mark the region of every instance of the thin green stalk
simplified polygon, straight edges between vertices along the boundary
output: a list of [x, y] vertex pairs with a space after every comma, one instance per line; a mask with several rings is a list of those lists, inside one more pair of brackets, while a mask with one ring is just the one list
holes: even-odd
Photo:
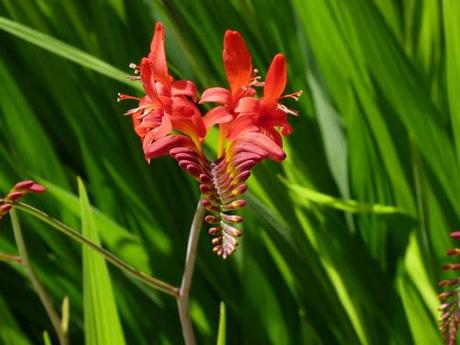
[[184, 339], [186, 345], [195, 345], [196, 341], [190, 316], [189, 307], [189, 297], [196, 259], [196, 255], [199, 237], [203, 223], [205, 213], [205, 209], [200, 200], [197, 206], [191, 227], [189, 237], [184, 272], [183, 274], [181, 287], [179, 292], [179, 296], [177, 300], [178, 308]]
[[0, 261], [9, 262], [15, 262], [21, 265], [22, 261], [21, 257], [9, 254], [4, 253], [0, 253]]
[[53, 304], [48, 294], [33, 270], [30, 264], [28, 253], [24, 240], [20, 223], [16, 212], [13, 208], [10, 212], [13, 230], [16, 243], [22, 264], [41, 302], [44, 307], [49, 318], [58, 337], [60, 345], [68, 345], [69, 343], [67, 336], [61, 327], [61, 321], [59, 316], [54, 308]]
[[50, 225], [57, 230], [80, 243], [88, 246], [95, 250], [105, 258], [109, 262], [118, 268], [152, 287], [177, 298], [179, 297], [179, 289], [167, 283], [153, 277], [131, 266], [103, 248], [89, 240], [73, 229], [50, 216], [42, 211], [24, 203], [19, 202], [17, 203], [12, 203], [17, 209], [32, 215]]

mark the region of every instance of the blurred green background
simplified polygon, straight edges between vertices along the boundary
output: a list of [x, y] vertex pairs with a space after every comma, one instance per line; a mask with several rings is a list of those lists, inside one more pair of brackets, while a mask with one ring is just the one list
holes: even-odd
[[[15, 181], [32, 177], [47, 185], [49, 192], [41, 197], [28, 197], [28, 201], [79, 230], [81, 226], [76, 175], [85, 181], [95, 212], [100, 237], [104, 246], [131, 264], [176, 285], [180, 283], [189, 227], [199, 195], [197, 185], [167, 157], [146, 164], [129, 120], [121, 115], [135, 104], [116, 103], [116, 92], [137, 93], [128, 79], [129, 65], [147, 54], [154, 22], [160, 20], [166, 25], [168, 58], [173, 75], [196, 81], [199, 89], [226, 84], [221, 58], [223, 33], [229, 28], [241, 31], [246, 40], [256, 65], [263, 77], [273, 55], [280, 51], [287, 56], [289, 72], [288, 92], [303, 89], [298, 118], [290, 118], [295, 131], [286, 142], [287, 159], [282, 165], [267, 161], [257, 167], [250, 182], [242, 243], [235, 255], [225, 262], [212, 254], [210, 241], [204, 230], [199, 245], [198, 264], [192, 291], [192, 316], [200, 344], [216, 343], [220, 300], [227, 305], [227, 344], [442, 344], [436, 325], [437, 286], [446, 249], [452, 246], [446, 234], [457, 226], [460, 207], [460, 3], [456, 0], [337, 0], [245, 1], [11, 0], [0, 0], [0, 190], [4, 195]], [[83, 273], [81, 247], [44, 224], [21, 214], [33, 265], [58, 307], [66, 294], [70, 299], [70, 336], [73, 344], [83, 344], [85, 331]], [[111, 267], [110, 273], [126, 344], [182, 344], [182, 338], [174, 299], [143, 286]], [[42, 344], [42, 332], [47, 329], [56, 344], [50, 322], [22, 270], [15, 264], [0, 263], [0, 344]], [[10, 223], [8, 219], [0, 224], [0, 252], [16, 253]], [[100, 279], [89, 280], [89, 288], [105, 291]]]

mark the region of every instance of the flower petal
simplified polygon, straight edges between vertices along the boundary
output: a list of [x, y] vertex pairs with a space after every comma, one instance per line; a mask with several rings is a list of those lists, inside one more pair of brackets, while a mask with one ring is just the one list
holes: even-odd
[[283, 92], [286, 86], [287, 77], [286, 74], [286, 62], [285, 58], [283, 54], [277, 54], [273, 59], [268, 71], [267, 74], [264, 87], [264, 94], [263, 99], [266, 101], [274, 101], [279, 99]]
[[172, 124], [170, 119], [168, 115], [163, 115], [161, 121], [160, 125], [158, 127], [148, 130], [143, 140], [143, 146], [145, 152], [147, 149], [151, 144], [153, 142], [170, 134], [172, 130]]
[[195, 140], [198, 141], [203, 138], [206, 134], [206, 130], [201, 116], [194, 115], [189, 117], [179, 116], [174, 116], [171, 118], [174, 129], [186, 134], [191, 137]]
[[265, 112], [264, 112], [261, 118], [262, 125], [265, 129], [269, 129], [275, 127], [280, 127], [282, 136], [290, 135], [292, 131], [292, 127], [288, 124], [287, 115], [284, 111], [277, 109]]
[[233, 120], [230, 124], [227, 136], [228, 139], [232, 141], [240, 135], [245, 134], [243, 133], [258, 131], [258, 127], [255, 125], [257, 120], [258, 114], [245, 114], [239, 116]]
[[140, 68], [140, 73], [143, 86], [145, 93], [153, 100], [158, 99], [158, 97], [156, 91], [154, 90], [152, 76], [152, 72], [150, 60], [146, 58], [142, 58]]
[[265, 152], [267, 156], [276, 161], [281, 161], [285, 159], [286, 155], [282, 148], [277, 145], [274, 141], [265, 135], [257, 132], [250, 132], [252, 133], [247, 133], [240, 138], [237, 139], [241, 140], [238, 146], [244, 146], [248, 144], [252, 144], [260, 149]]
[[165, 37], [163, 25], [159, 22], [157, 22], [155, 28], [153, 38], [151, 42], [150, 51], [148, 57], [150, 61], [153, 74], [155, 79], [166, 85], [169, 85], [171, 80], [168, 71], [164, 46]]
[[146, 159], [148, 160], [166, 155], [168, 155], [170, 150], [177, 147], [188, 147], [193, 146], [192, 140], [185, 136], [181, 135], [171, 135], [159, 139], [151, 144], [144, 150]]
[[137, 135], [142, 138], [146, 135], [147, 131], [148, 130], [141, 125], [141, 120], [138, 118], [134, 116], [133, 115], [132, 120], [134, 129]]
[[231, 99], [231, 95], [230, 91], [224, 88], [220, 87], [213, 87], [205, 90], [202, 95], [199, 102], [201, 104], [205, 102], [212, 102], [222, 104], [229, 104]]
[[253, 97], [244, 97], [240, 99], [239, 100], [235, 108], [235, 112], [242, 113], [257, 113], [260, 107], [260, 101], [257, 99]]
[[230, 85], [232, 92], [235, 92], [248, 85], [251, 81], [253, 70], [251, 56], [243, 39], [239, 32], [235, 31], [227, 30], [224, 37], [223, 61], [228, 81]]
[[196, 96], [197, 90], [195, 85], [193, 82], [186, 80], [177, 80], [172, 83], [172, 93], [171, 91], [172, 96], [186, 96], [191, 97], [194, 102], [196, 102]]
[[207, 113], [203, 118], [203, 119], [206, 129], [210, 128], [216, 124], [220, 124], [225, 123], [232, 121], [233, 117], [233, 115], [229, 112], [227, 108], [223, 106], [219, 106], [215, 108], [214, 108]]

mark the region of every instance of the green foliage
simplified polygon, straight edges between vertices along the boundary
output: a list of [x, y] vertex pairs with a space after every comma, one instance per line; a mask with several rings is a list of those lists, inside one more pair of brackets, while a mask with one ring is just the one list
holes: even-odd
[[[176, 76], [197, 81], [199, 89], [226, 83], [221, 60], [223, 33], [228, 27], [242, 32], [263, 77], [273, 55], [281, 50], [288, 58], [289, 89], [306, 91], [297, 105], [300, 115], [291, 119], [294, 131], [284, 146], [289, 156], [282, 166], [268, 161], [257, 167], [250, 181], [242, 245], [227, 263], [213, 255], [206, 235], [200, 239], [198, 262], [192, 293], [192, 315], [200, 345], [217, 343], [220, 301], [225, 301], [226, 344], [433, 344], [441, 342], [436, 323], [436, 283], [446, 249], [450, 247], [447, 232], [458, 225], [460, 181], [457, 177], [460, 155], [460, 23], [458, 0], [399, 0], [183, 1], [22, 1], [0, 0], [0, 190], [2, 195], [17, 180], [34, 176], [49, 187], [49, 193], [27, 200], [77, 229], [81, 220], [75, 175], [84, 178], [94, 206], [85, 203], [85, 219], [91, 218], [102, 244], [132, 265], [178, 286], [185, 256], [187, 234], [198, 195], [198, 186], [167, 157], [146, 164], [129, 119], [120, 115], [135, 104], [116, 104], [116, 92], [126, 92], [134, 84], [126, 79], [128, 62], [138, 62], [147, 52], [155, 19], [166, 24], [168, 59]], [[110, 345], [122, 341], [123, 335], [115, 320], [114, 298], [105, 294], [88, 305], [88, 289], [94, 293], [111, 284], [103, 262], [84, 249], [94, 266], [83, 265], [84, 276], [103, 270], [96, 280], [86, 280], [82, 291], [81, 247], [29, 217], [25, 217], [34, 267], [56, 302], [68, 295], [71, 307], [69, 334], [73, 344], [84, 343], [89, 328], [110, 321]], [[126, 344], [179, 344], [182, 340], [174, 299], [153, 291], [115, 270], [109, 270]], [[43, 330], [52, 328], [26, 279], [14, 264], [0, 263], [0, 344], [43, 344]], [[14, 253], [15, 249], [8, 221], [0, 223], [0, 252]], [[89, 326], [88, 322], [105, 302], [112, 307]]]
[[[104, 344], [122, 345], [125, 344], [124, 338], [117, 309], [107, 265], [102, 256], [94, 251], [90, 248], [84, 246], [83, 251], [83, 293], [85, 344], [91, 345]], [[82, 224], [82, 234], [87, 238], [96, 244], [100, 244], [97, 227], [93, 217], [87, 193], [83, 182], [79, 179], [78, 181], [81, 204]]]
[[225, 345], [226, 343], [226, 310], [225, 303], [221, 301], [220, 306], [220, 313], [218, 330], [217, 341], [217, 345]]

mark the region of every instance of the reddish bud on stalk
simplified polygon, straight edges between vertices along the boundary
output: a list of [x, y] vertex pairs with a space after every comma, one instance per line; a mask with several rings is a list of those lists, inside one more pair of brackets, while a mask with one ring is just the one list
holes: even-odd
[[25, 194], [32, 193], [42, 193], [46, 191], [45, 187], [41, 185], [36, 183], [32, 180], [27, 180], [16, 183], [12, 189], [7, 195], [4, 199], [0, 199], [0, 219], [10, 211], [13, 207], [13, 203], [19, 201]]

